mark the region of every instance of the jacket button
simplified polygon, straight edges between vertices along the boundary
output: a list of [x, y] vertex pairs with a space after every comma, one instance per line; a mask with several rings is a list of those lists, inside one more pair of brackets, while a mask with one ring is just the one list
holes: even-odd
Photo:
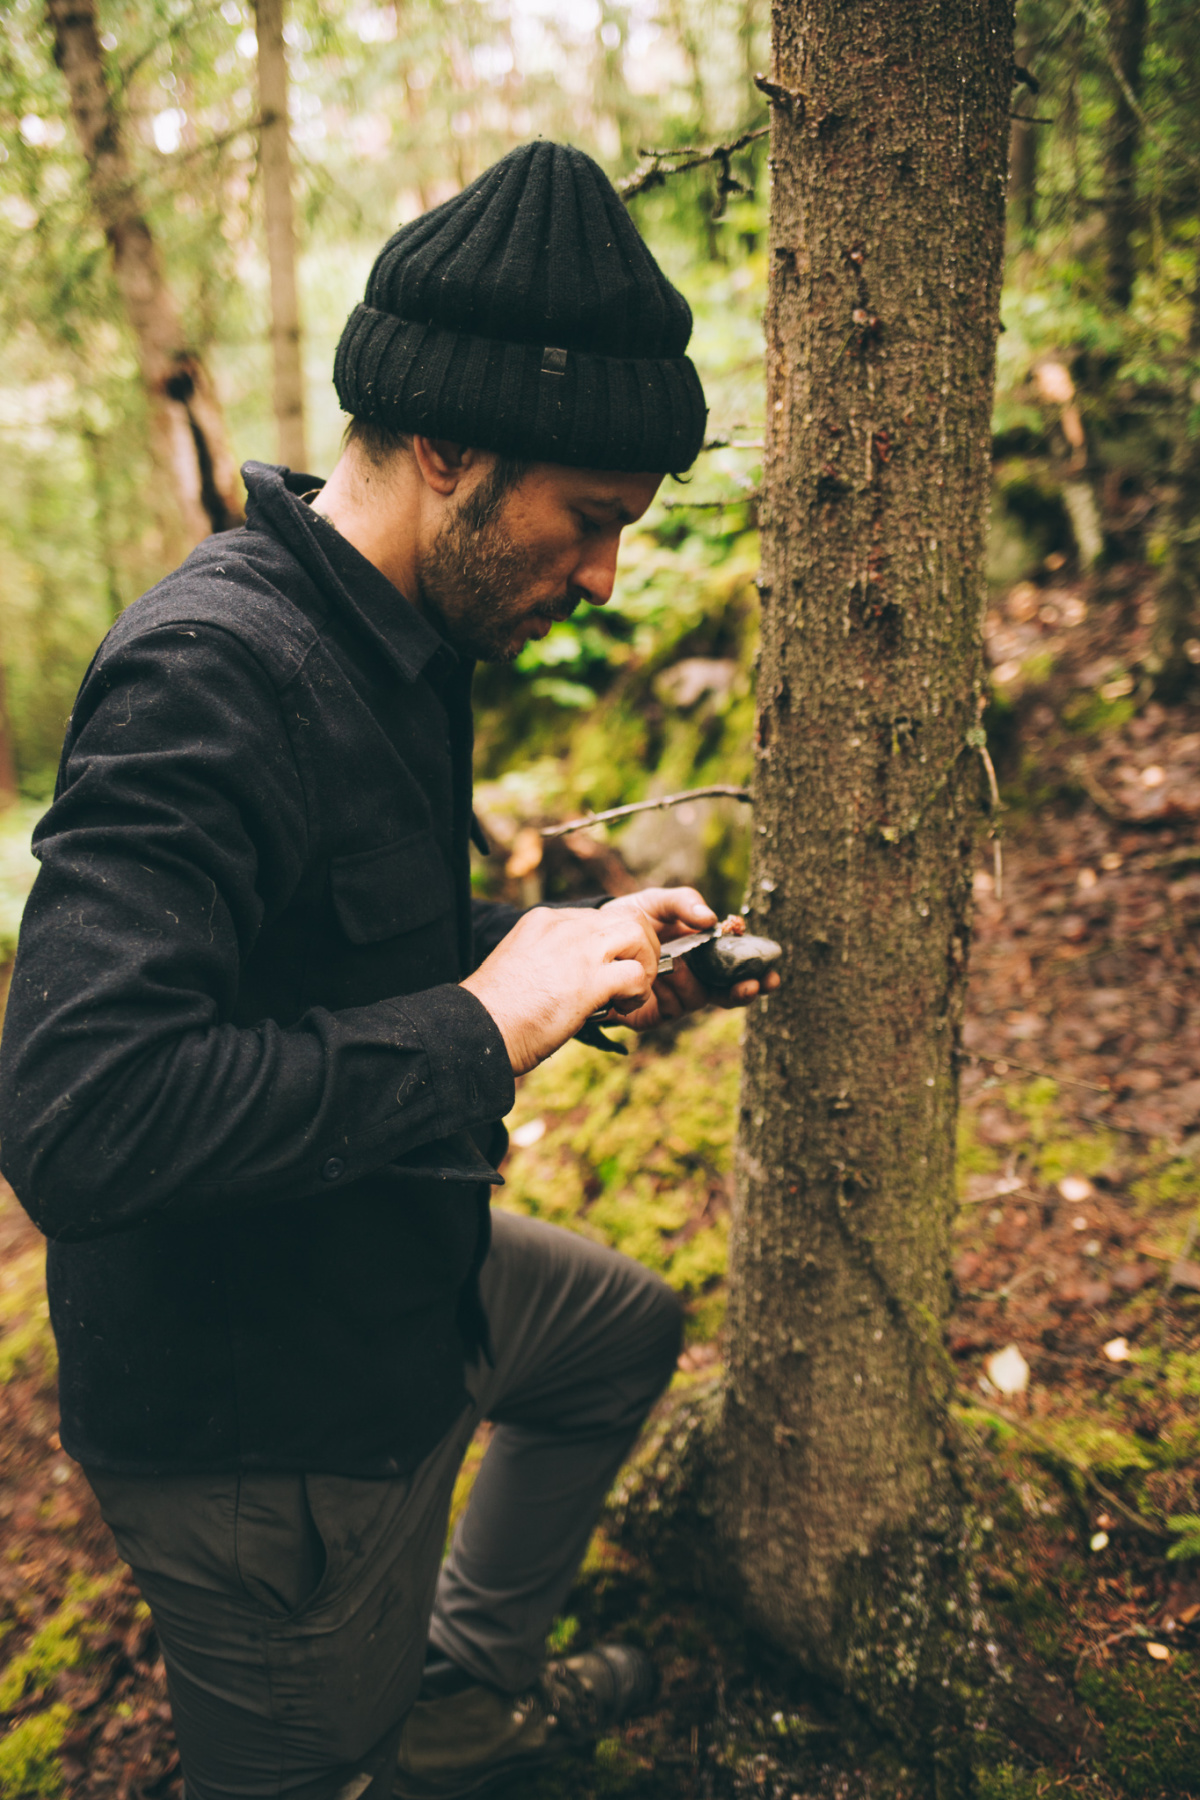
[[337, 1180], [343, 1176], [346, 1170], [346, 1165], [344, 1160], [338, 1157], [331, 1157], [326, 1161], [320, 1172], [322, 1180], [330, 1182]]

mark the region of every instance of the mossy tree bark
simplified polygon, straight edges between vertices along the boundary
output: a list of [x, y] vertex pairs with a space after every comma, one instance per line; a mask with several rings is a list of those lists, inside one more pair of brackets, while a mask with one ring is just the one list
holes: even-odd
[[748, 1021], [741, 1113], [718, 1511], [750, 1616], [773, 1637], [864, 1701], [925, 1757], [946, 1793], [971, 1785], [958, 1760], [980, 1663], [965, 1516], [946, 1411], [949, 1382], [941, 1331], [948, 1304], [957, 1084], [973, 858], [988, 802], [981, 754], [983, 561], [1013, 56], [1009, 0], [775, 0], [773, 17], [771, 269], [767, 335], [768, 409], [751, 926], [785, 945], [785, 988]]
[[87, 167], [91, 201], [111, 251], [115, 278], [134, 344], [148, 404], [150, 448], [163, 479], [153, 499], [159, 510], [165, 561], [178, 561], [202, 536], [242, 523], [240, 481], [218, 396], [200, 356], [188, 346], [127, 150], [117, 98], [109, 84], [93, 0], [47, 0], [47, 18], [54, 35], [55, 60], [65, 79], [74, 127]]

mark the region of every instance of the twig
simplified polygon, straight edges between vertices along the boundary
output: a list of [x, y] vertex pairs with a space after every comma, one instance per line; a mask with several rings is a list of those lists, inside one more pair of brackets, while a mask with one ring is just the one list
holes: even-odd
[[978, 725], [968, 736], [968, 740], [978, 751], [987, 775], [993, 822], [990, 834], [993, 842], [994, 890], [996, 898], [1001, 900], [1003, 893], [1003, 865], [1001, 844], [997, 829], [996, 820], [1002, 805], [994, 765], [987, 747], [986, 737], [982, 727]]
[[713, 438], [705, 441], [701, 448], [704, 452], [726, 448], [745, 450], [753, 449], [761, 450], [765, 447], [764, 440], [739, 440], [728, 438]]
[[807, 95], [800, 89], [789, 88], [772, 80], [760, 73], [754, 76], [754, 86], [773, 103], [791, 110], [798, 108], [803, 109], [807, 103]]
[[1008, 1056], [994, 1057], [972, 1053], [971, 1060], [976, 1063], [988, 1063], [994, 1066], [1001, 1062], [1008, 1068], [1013, 1068], [1053, 1081], [1057, 1084], [1073, 1085], [1108, 1095], [1113, 1092], [1110, 1087], [1062, 1075], [1018, 1061]]
[[731, 175], [730, 158], [751, 143], [768, 135], [770, 126], [764, 126], [745, 133], [735, 140], [702, 149], [691, 147], [672, 149], [642, 148], [639, 153], [648, 160], [630, 175], [617, 184], [617, 191], [625, 202], [637, 195], [663, 185], [668, 177], [680, 174], [713, 162], [719, 165], [717, 218], [723, 213], [725, 200], [729, 193], [745, 191], [744, 185]]
[[690, 500], [685, 498], [668, 497], [661, 502], [665, 511], [724, 509], [734, 506], [753, 503], [761, 498], [761, 490], [752, 488], [742, 494], [723, 499]]
[[711, 797], [732, 798], [744, 803], [751, 803], [752, 795], [748, 788], [727, 784], [716, 784], [636, 803], [631, 803], [542, 829], [540, 834], [543, 839], [552, 839], [595, 825], [647, 811], [663, 809], [697, 799]]

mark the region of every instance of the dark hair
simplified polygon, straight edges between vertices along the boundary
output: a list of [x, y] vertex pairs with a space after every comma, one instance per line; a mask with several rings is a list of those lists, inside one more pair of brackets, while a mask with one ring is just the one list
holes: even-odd
[[[352, 415], [343, 435], [343, 449], [354, 447], [362, 452], [374, 466], [383, 467], [397, 454], [412, 453], [413, 434], [400, 433], [371, 419]], [[487, 477], [484, 504], [493, 511], [509, 490], [518, 484], [532, 465], [528, 460], [511, 458], [497, 452], [497, 461]]]

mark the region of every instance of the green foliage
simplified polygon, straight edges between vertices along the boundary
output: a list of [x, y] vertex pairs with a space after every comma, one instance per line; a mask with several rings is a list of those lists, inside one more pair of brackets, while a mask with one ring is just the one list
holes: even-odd
[[9, 1730], [0, 1742], [0, 1797], [4, 1800], [52, 1800], [63, 1791], [64, 1782], [57, 1754], [72, 1718], [70, 1707], [60, 1703], [20, 1721]]
[[1054, 1776], [1049, 1772], [1030, 1772], [1019, 1769], [1009, 1762], [992, 1769], [979, 1770], [977, 1781], [978, 1800], [1042, 1800], [1050, 1792]]
[[1084, 1669], [1076, 1683], [1080, 1698], [1094, 1710], [1104, 1729], [1098, 1759], [1132, 1800], [1155, 1795], [1195, 1793], [1200, 1786], [1200, 1730], [1198, 1726], [1200, 1695], [1193, 1659], [1185, 1653], [1176, 1653], [1168, 1664], [1141, 1662], [1119, 1669]]

